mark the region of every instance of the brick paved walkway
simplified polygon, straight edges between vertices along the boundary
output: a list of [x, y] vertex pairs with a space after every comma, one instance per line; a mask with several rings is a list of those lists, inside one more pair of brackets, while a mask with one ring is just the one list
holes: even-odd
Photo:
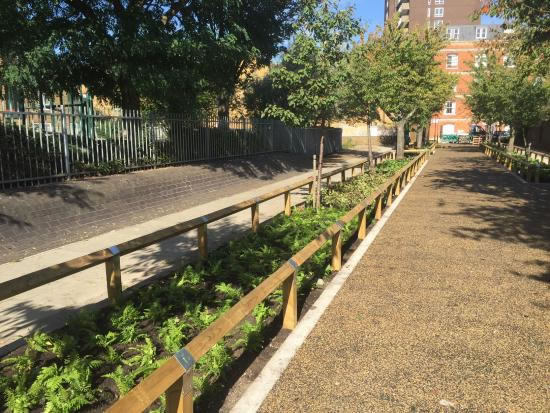
[[288, 412], [546, 412], [550, 409], [550, 189], [521, 183], [474, 147], [438, 150], [404, 199], [291, 362], [260, 409], [263, 413]]
[[134, 172], [129, 174], [99, 177], [41, 186], [36, 188], [0, 193], [0, 263], [8, 262], [116, 229], [125, 227], [241, 192], [260, 187], [276, 180], [283, 180], [311, 170], [311, 157], [282, 153], [254, 157], [194, 164]]

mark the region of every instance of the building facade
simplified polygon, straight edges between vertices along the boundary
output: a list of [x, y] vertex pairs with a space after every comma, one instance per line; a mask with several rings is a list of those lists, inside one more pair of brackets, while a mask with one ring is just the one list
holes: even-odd
[[[430, 126], [429, 135], [432, 139], [447, 135], [467, 135], [473, 123], [472, 114], [466, 103], [466, 98], [472, 78], [472, 71], [474, 67], [486, 64], [488, 58], [484, 53], [485, 46], [482, 41], [493, 39], [500, 29], [498, 25], [448, 25], [445, 30], [450, 43], [440, 52], [436, 58], [441, 65], [442, 69], [458, 76], [458, 81], [455, 87], [453, 98], [446, 103], [442, 111], [433, 117]], [[502, 61], [505, 63], [505, 56]]]
[[412, 29], [429, 24], [430, 27], [437, 27], [441, 25], [464, 25], [479, 24], [479, 18], [473, 19], [474, 13], [482, 7], [482, 0], [385, 0], [385, 21], [393, 18], [396, 13], [399, 17], [399, 26]]

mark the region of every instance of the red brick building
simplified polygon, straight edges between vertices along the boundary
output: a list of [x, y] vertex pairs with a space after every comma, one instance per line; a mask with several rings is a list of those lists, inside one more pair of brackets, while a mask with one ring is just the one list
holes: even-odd
[[442, 111], [433, 117], [428, 135], [433, 139], [445, 135], [467, 135], [473, 123], [471, 112], [466, 104], [466, 96], [469, 91], [469, 86], [472, 80], [472, 65], [483, 65], [486, 61], [482, 40], [493, 39], [500, 27], [493, 25], [466, 25], [452, 26], [448, 25], [446, 29], [449, 43], [437, 56], [443, 70], [459, 75], [453, 98], [446, 103]]

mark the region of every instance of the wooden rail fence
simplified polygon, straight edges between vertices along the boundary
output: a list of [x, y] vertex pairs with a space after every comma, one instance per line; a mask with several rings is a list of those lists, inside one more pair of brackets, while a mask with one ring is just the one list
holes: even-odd
[[519, 175], [528, 182], [540, 183], [541, 168], [539, 165], [535, 165], [525, 160], [518, 159], [503, 150], [495, 148], [486, 144], [482, 144], [481, 147], [486, 155], [489, 156], [505, 166], [509, 170]]
[[[193, 409], [192, 376], [194, 363], [208, 351], [221, 339], [231, 331], [260, 303], [281, 285], [283, 290], [282, 327], [286, 329], [294, 329], [298, 320], [296, 275], [299, 268], [304, 263], [329, 241], [332, 241], [332, 269], [339, 270], [342, 264], [342, 228], [359, 215], [358, 239], [364, 239], [366, 235], [368, 206], [375, 205], [375, 219], [381, 218], [384, 201], [387, 207], [392, 204], [393, 197], [398, 195], [402, 187], [407, 184], [422, 165], [427, 161], [430, 151], [424, 151], [416, 156], [411, 162], [397, 172], [373, 193], [307, 245], [198, 335], [191, 340], [187, 345], [153, 372], [107, 410], [111, 413], [131, 413], [144, 411], [162, 395], [166, 394], [166, 412], [171, 413], [191, 413]], [[343, 171], [344, 167], [322, 176], [327, 178]], [[364, 168], [365, 162], [361, 162], [349, 168]], [[275, 192], [287, 194], [289, 189]], [[255, 218], [255, 209], [252, 209], [253, 223]], [[267, 197], [273, 197], [271, 192]], [[287, 203], [285, 197], [285, 211]], [[307, 179], [306, 183], [313, 182]]]
[[[530, 151], [529, 159], [535, 160], [541, 162], [541, 163], [550, 164], [550, 154], [544, 152], [533, 150]], [[526, 156], [526, 148], [518, 146], [514, 146], [513, 148], [513, 152], [522, 155]], [[507, 146], [508, 145], [500, 145], [499, 147], [505, 150], [506, 150]]]

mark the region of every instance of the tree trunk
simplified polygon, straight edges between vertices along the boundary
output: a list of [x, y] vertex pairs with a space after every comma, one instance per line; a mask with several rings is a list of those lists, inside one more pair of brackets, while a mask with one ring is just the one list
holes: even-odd
[[229, 99], [226, 92], [222, 91], [220, 95], [218, 96], [217, 101], [217, 107], [218, 117], [221, 122], [222, 123], [226, 124], [229, 117], [229, 112], [230, 108]]
[[405, 120], [404, 120], [397, 122], [397, 132], [396, 153], [396, 159], [403, 159], [404, 157], [405, 132]]
[[369, 169], [372, 169], [373, 165], [373, 157], [372, 148], [371, 129], [371, 123], [369, 119], [367, 122], [367, 133], [368, 149]]
[[508, 145], [508, 152], [513, 152], [514, 145], [515, 141], [515, 132], [516, 134], [515, 128], [510, 127], [510, 137]]
[[416, 137], [416, 148], [418, 149], [422, 148], [423, 139], [424, 131], [424, 127], [422, 126], [418, 127], [417, 126]]

